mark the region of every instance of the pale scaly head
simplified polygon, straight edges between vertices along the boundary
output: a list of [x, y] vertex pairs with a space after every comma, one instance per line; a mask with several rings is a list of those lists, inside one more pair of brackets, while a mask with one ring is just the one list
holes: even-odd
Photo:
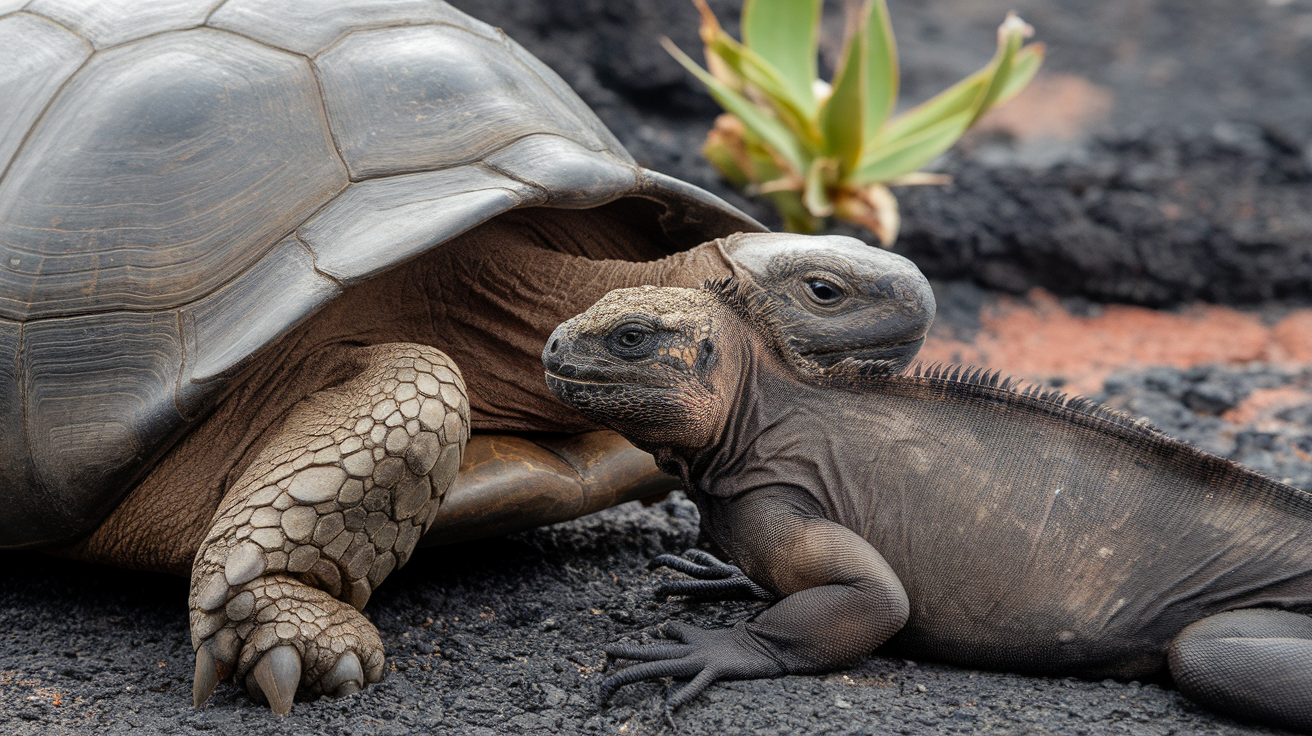
[[557, 398], [594, 420], [607, 425], [643, 449], [659, 447], [699, 448], [710, 444], [724, 418], [736, 371], [724, 363], [742, 357], [724, 353], [726, 347], [741, 346], [742, 340], [727, 339], [745, 328], [739, 319], [707, 291], [647, 286], [611, 291], [588, 310], [558, 326], [541, 353], [548, 387]]
[[845, 236], [810, 236], [780, 233], [736, 234], [720, 241], [720, 248], [731, 267], [736, 282], [753, 285], [768, 303], [773, 323], [795, 354], [826, 368], [846, 359], [886, 363], [891, 371], [899, 371], [912, 361], [922, 344], [935, 315], [936, 303], [928, 282], [916, 266], [906, 258]]

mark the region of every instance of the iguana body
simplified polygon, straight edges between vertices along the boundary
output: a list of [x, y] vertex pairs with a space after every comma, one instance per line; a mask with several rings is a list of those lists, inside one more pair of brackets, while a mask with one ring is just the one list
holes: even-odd
[[[655, 454], [663, 468], [679, 474], [702, 513], [703, 530], [757, 582], [784, 598], [758, 617], [726, 631], [674, 630], [683, 643], [616, 648], [615, 655], [650, 660], [611, 677], [606, 690], [655, 675], [696, 676], [673, 700], [678, 705], [715, 680], [828, 670], [884, 646], [907, 656], [1028, 673], [1134, 678], [1169, 668], [1186, 693], [1219, 711], [1312, 731], [1312, 616], [1312, 508], [1312, 496], [1180, 443], [1141, 423], [1082, 400], [1019, 391], [995, 374], [936, 371], [901, 377], [874, 363], [846, 362], [827, 371], [787, 356], [768, 305], [742, 287], [708, 291], [673, 289], [615, 292], [557, 330], [543, 358], [555, 394]], [[648, 350], [613, 351], [625, 331], [643, 333]], [[686, 355], [681, 363], [657, 356]]]

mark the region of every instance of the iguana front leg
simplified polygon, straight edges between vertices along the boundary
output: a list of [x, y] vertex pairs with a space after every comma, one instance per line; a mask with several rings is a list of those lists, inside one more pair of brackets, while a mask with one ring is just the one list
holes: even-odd
[[1217, 614], [1193, 623], [1176, 636], [1167, 653], [1172, 676], [1181, 690], [1193, 700], [1239, 719], [1259, 721], [1282, 728], [1304, 733], [1312, 732], [1312, 616], [1272, 609], [1243, 609]]
[[313, 394], [294, 405], [258, 455], [229, 489], [194, 560], [189, 601], [196, 662], [194, 696], [197, 706], [207, 699], [218, 681], [231, 675], [255, 697], [266, 698], [276, 713], [287, 713], [295, 695], [348, 694], [382, 677], [384, 657], [377, 631], [359, 612], [384, 577], [407, 560], [457, 472], [469, 425], [468, 404], [461, 376], [446, 356], [433, 348], [411, 344], [386, 344], [359, 348], [354, 357], [362, 368], [352, 379]]
[[618, 645], [606, 650], [614, 657], [647, 660], [608, 677], [600, 686], [603, 701], [622, 685], [662, 676], [693, 677], [691, 683], [672, 695], [668, 704], [677, 709], [718, 679], [748, 679], [827, 670], [860, 659], [888, 639], [906, 623], [910, 605], [901, 583], [883, 558], [866, 540], [843, 526], [804, 512], [780, 499], [778, 492], [732, 502], [716, 527], [729, 529], [725, 546], [753, 580], [785, 597], [755, 618], [723, 630], [704, 630], [680, 625], [665, 628], [680, 643], [660, 643], [642, 646]]

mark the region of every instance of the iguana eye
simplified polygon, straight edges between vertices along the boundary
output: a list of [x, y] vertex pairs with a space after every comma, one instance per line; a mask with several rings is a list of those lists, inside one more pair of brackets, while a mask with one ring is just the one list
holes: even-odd
[[637, 357], [644, 352], [654, 332], [650, 326], [639, 323], [628, 323], [620, 326], [612, 332], [609, 339], [613, 351], [625, 357]]
[[824, 304], [831, 304], [842, 298], [843, 294], [840, 288], [832, 283], [823, 279], [817, 278], [807, 279], [806, 286], [812, 298], [819, 303]]
[[629, 348], [634, 348], [639, 346], [647, 340], [647, 335], [642, 331], [635, 329], [631, 329], [620, 333], [617, 337], [617, 341], [622, 347]]

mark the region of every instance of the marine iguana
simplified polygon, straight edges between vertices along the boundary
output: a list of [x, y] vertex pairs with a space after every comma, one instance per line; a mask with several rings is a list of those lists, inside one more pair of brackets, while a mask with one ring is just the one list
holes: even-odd
[[677, 708], [716, 681], [824, 671], [852, 662], [877, 649], [965, 666], [1038, 674], [1141, 678], [1168, 669], [1183, 693], [1218, 712], [1312, 732], [1312, 518], [1312, 496], [1174, 440], [1151, 426], [1089, 401], [1042, 391], [986, 371], [930, 367], [902, 375], [881, 361], [845, 361], [825, 369], [783, 350], [787, 340], [761, 294], [743, 283], [721, 282], [699, 290], [654, 287], [618, 290], [556, 329], [542, 353], [547, 383], [557, 397], [656, 455], [660, 467], [679, 476], [701, 513], [703, 532], [743, 568], [747, 577], [781, 599], [758, 616], [721, 631], [669, 624], [664, 632], [678, 641], [608, 648], [614, 657], [645, 660], [604, 680], [602, 698], [629, 683], [662, 676], [693, 678], [669, 700]]

